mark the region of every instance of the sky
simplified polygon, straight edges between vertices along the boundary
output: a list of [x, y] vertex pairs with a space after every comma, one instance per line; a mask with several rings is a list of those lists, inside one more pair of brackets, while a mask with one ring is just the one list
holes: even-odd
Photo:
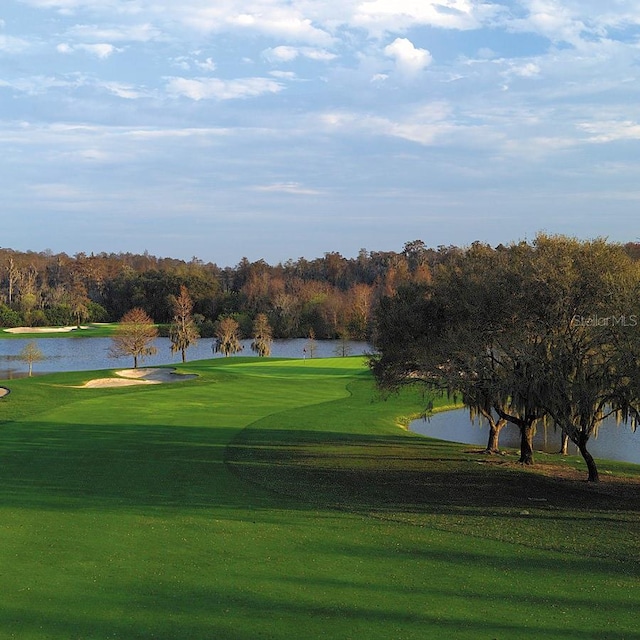
[[401, 251], [406, 241], [421, 240], [429, 247], [532, 240], [539, 231], [585, 238], [606, 237], [615, 242], [639, 241], [640, 165], [640, 0], [93, 0], [2, 0], [0, 7], [0, 248], [68, 253], [133, 252], [234, 266], [244, 257], [274, 264], [301, 257], [312, 259], [334, 251], [353, 258], [360, 251]]

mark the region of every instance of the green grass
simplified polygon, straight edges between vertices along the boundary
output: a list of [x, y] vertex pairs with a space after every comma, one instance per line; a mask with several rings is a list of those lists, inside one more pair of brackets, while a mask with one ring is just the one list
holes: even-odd
[[7, 382], [13, 391], [0, 404], [0, 638], [63, 640], [134, 639], [375, 638], [640, 639], [636, 620], [640, 597], [640, 494], [622, 480], [640, 475], [635, 465], [600, 464], [611, 472], [600, 487], [554, 475], [556, 466], [584, 471], [575, 457], [563, 462], [544, 457], [536, 469], [519, 468], [513, 455], [489, 458], [464, 446], [418, 437], [399, 427], [424, 406], [425, 399], [417, 394], [379, 398], [360, 358], [305, 360], [233, 358], [188, 363], [178, 368], [199, 378], [178, 384], [114, 389], [80, 389], [71, 387], [105, 372], [59, 374]]

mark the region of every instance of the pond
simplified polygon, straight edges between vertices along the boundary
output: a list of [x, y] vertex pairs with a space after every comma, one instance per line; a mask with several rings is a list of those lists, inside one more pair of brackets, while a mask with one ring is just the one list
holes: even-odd
[[[477, 422], [471, 422], [467, 409], [460, 409], [439, 413], [426, 420], [420, 419], [411, 422], [409, 428], [413, 432], [438, 439], [486, 447], [489, 432], [488, 425]], [[594, 458], [624, 461], [640, 464], [640, 430], [635, 434], [627, 424], [618, 425], [614, 419], [609, 419], [602, 424], [596, 437], [592, 436], [589, 442], [588, 449]], [[560, 448], [561, 439], [560, 432], [551, 427], [539, 427], [534, 438], [534, 450], [557, 454]], [[520, 449], [520, 431], [509, 423], [500, 433], [500, 449]], [[568, 452], [572, 455], [579, 455], [577, 447], [571, 442]]]
[[[35, 342], [44, 357], [43, 361], [34, 363], [34, 374], [69, 371], [109, 369], [132, 366], [134, 359], [125, 357], [116, 359], [109, 357], [108, 353], [112, 343], [111, 338], [65, 338], [48, 338], [0, 340], [0, 380], [26, 376], [29, 367], [19, 359], [19, 354], [28, 342]], [[288, 340], [273, 340], [271, 357], [305, 358], [310, 355], [304, 351], [308, 344], [308, 339], [292, 339]], [[145, 358], [141, 365], [152, 366], [164, 364], [173, 364], [181, 362], [181, 355], [171, 353], [169, 338], [158, 338], [153, 342], [158, 351], [156, 355]], [[189, 348], [186, 353], [188, 361], [224, 356], [212, 352], [213, 339], [199, 339], [197, 344]], [[326, 341], [316, 340], [314, 357], [330, 357], [341, 355], [342, 341]], [[346, 343], [350, 355], [363, 355], [372, 351], [371, 345], [365, 342], [351, 341]], [[255, 356], [250, 347], [251, 340], [242, 340], [243, 349], [237, 356]]]

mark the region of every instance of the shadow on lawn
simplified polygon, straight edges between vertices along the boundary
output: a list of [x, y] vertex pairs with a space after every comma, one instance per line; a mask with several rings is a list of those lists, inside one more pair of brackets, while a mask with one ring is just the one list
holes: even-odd
[[281, 494], [297, 497], [317, 505], [420, 526], [425, 526], [534, 547], [573, 552], [592, 557], [612, 558], [626, 562], [640, 562], [637, 532], [640, 525], [640, 495], [637, 484], [610, 481], [600, 486], [586, 483], [580, 474], [573, 480], [557, 478], [517, 464], [517, 457], [490, 457], [453, 443], [401, 436], [375, 437], [286, 430], [255, 429], [243, 430], [227, 447], [226, 461], [232, 471], [243, 479]]
[[537, 473], [535, 468], [525, 468], [517, 464], [514, 456], [488, 456], [457, 444], [420, 438], [332, 434], [311, 431], [252, 429], [242, 431], [228, 446], [225, 460], [237, 474], [248, 480], [286, 494], [301, 496], [310, 501], [369, 510], [435, 511], [454, 512], [468, 508], [521, 508], [544, 505], [564, 509], [587, 508], [591, 510], [640, 512], [639, 484], [626, 485], [608, 481], [607, 486], [590, 485], [582, 481], [583, 474], [576, 472], [577, 480], [569, 481]]
[[4, 429], [0, 443], [0, 506], [55, 509], [152, 508], [177, 506], [196, 509], [217, 506], [252, 508], [264, 503], [272, 507], [273, 496], [238, 483], [236, 478], [228, 472], [223, 463], [224, 450], [230, 438], [237, 433], [237, 428], [179, 428], [172, 426], [131, 425], [114, 428], [101, 426], [63, 425], [48, 423], [33, 423], [24, 432], [20, 427]]
[[[49, 630], [51, 637], [75, 637], [174, 640], [178, 638], [222, 638], [232, 640], [297, 637], [302, 623], [308, 637], [354, 638], [362, 635], [364, 627], [367, 637], [380, 638], [471, 637], [575, 640], [585, 638], [584, 623], [565, 613], [593, 606], [593, 601], [569, 595], [550, 599], [523, 591], [518, 597], [524, 622], [489, 614], [514, 598], [514, 592], [485, 590], [481, 593], [453, 587], [447, 594], [440, 587], [424, 585], [420, 590], [423, 606], [406, 609], [406, 598], [416, 598], [415, 591], [380, 585], [371, 586], [355, 580], [340, 582], [304, 578], [293, 582], [286, 576], [278, 575], [268, 580], [269, 590], [251, 586], [240, 589], [226, 589], [193, 585], [178, 590], [170, 583], [120, 584], [120, 589], [86, 596], [84, 610], [76, 611], [54, 595], [42, 610], [35, 607], [28, 612], [0, 607], [1, 616], [11, 622], [4, 629], [9, 633], [18, 632], [35, 638], [44, 629]], [[627, 640], [637, 637], [632, 613], [624, 603], [606, 600], [598, 606], [617, 618], [617, 628], [592, 628], [590, 637], [605, 637], [609, 640]], [[280, 584], [292, 586], [296, 581], [304, 594], [310, 589], [325, 596], [317, 600], [279, 596]], [[450, 610], [444, 600], [470, 599], [466, 607]], [[351, 602], [354, 591], [361, 596], [359, 605]], [[348, 604], [343, 596], [349, 593]], [[245, 583], [251, 585], [251, 575]]]

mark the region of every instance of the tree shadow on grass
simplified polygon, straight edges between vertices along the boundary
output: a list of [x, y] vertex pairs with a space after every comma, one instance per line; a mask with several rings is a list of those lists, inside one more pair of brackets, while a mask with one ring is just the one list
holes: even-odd
[[[274, 576], [269, 582], [270, 590], [257, 587], [224, 589], [217, 587], [192, 586], [176, 590], [173, 584], [121, 584], [121, 590], [86, 598], [85, 609], [77, 611], [53, 597], [41, 610], [21, 611], [0, 605], [0, 615], [6, 622], [3, 629], [13, 637], [41, 637], [42, 629], [47, 630], [50, 638], [74, 638], [79, 637], [172, 640], [179, 638], [222, 638], [229, 640], [264, 638], [283, 639], [299, 636], [302, 626], [304, 637], [353, 638], [365, 633], [368, 638], [417, 638], [440, 637], [463, 638], [503, 638], [576, 640], [588, 637], [601, 637], [610, 640], [638, 639], [629, 607], [617, 601], [605, 601], [597, 606], [617, 619], [617, 627], [590, 627], [586, 637], [584, 622], [565, 612], [581, 611], [594, 604], [569, 595], [552, 600], [523, 591], [518, 593], [521, 621], [499, 615], [486, 615], [491, 611], [500, 612], [506, 601], [514, 600], [514, 593], [506, 591], [468, 591], [452, 588], [447, 594], [438, 586], [425, 584], [418, 594], [423, 606], [416, 606], [416, 593], [378, 584], [366, 585], [356, 581], [329, 581], [305, 577], [292, 582], [287, 576]], [[324, 596], [318, 599], [278, 597], [280, 584], [291, 586], [295, 581], [306, 594], [309, 589]], [[413, 607], [406, 608], [407, 597], [413, 597]], [[359, 594], [345, 601], [344, 593]], [[463, 597], [467, 601], [463, 607], [459, 603]], [[457, 604], [447, 607], [446, 600]]]
[[640, 526], [640, 485], [610, 482], [607, 486], [596, 487], [583, 481], [559, 479], [517, 464], [515, 457], [491, 458], [453, 443], [402, 436], [371, 436], [284, 429], [280, 430], [249, 428], [237, 435], [227, 448], [225, 460], [233, 472], [243, 479], [278, 493], [302, 499], [314, 504], [422, 526], [427, 525], [474, 535], [546, 548], [620, 559], [640, 561], [638, 530]]
[[130, 425], [114, 428], [101, 426], [61, 425], [40, 422], [30, 424], [28, 430], [4, 429], [0, 449], [0, 506], [40, 509], [160, 508], [176, 506], [197, 509], [224, 505], [230, 507], [253, 507], [263, 504], [273, 506], [273, 496], [238, 483], [236, 478], [229, 473], [223, 462], [224, 450], [230, 438], [237, 432], [237, 428], [201, 428], [168, 426]]

